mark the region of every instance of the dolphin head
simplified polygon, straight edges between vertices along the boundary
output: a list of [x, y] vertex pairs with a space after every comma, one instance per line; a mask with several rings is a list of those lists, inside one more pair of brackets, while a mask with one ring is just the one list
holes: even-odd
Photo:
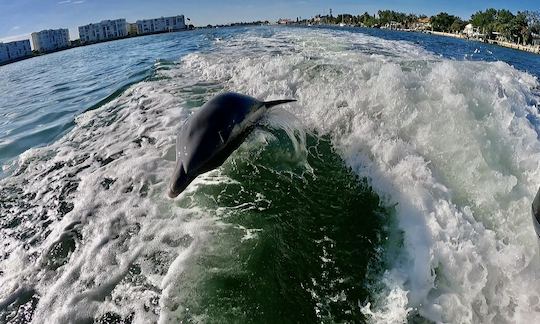
[[189, 176], [185, 170], [182, 161], [179, 161], [176, 167], [172, 177], [169, 184], [169, 188], [168, 195], [170, 198], [174, 198], [184, 191], [191, 182], [193, 178]]

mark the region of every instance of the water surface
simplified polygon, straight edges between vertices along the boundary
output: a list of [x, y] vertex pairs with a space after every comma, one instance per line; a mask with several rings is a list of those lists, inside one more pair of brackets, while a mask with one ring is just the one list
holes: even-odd
[[[0, 322], [56, 323], [61, 322], [132, 323], [223, 322], [367, 322], [532, 322], [540, 316], [540, 290], [537, 272], [538, 248], [530, 217], [530, 204], [540, 180], [538, 129], [539, 82], [540, 70], [538, 56], [490, 45], [427, 35], [355, 28], [299, 28], [259, 27], [203, 30], [142, 37], [78, 48], [0, 67], [0, 163], [4, 165], [0, 189]], [[210, 98], [221, 91], [237, 91], [263, 99], [296, 98], [298, 102], [275, 109], [222, 167], [197, 179], [177, 200], [166, 198], [167, 182], [174, 166], [175, 136], [184, 120]]]

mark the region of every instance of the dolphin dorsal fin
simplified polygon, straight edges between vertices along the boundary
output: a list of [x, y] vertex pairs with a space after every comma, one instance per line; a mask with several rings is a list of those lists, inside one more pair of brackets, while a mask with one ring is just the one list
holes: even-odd
[[278, 100], [268, 101], [264, 102], [264, 105], [268, 108], [270, 108], [279, 105], [292, 102], [296, 102], [298, 100], [294, 99], [281, 99], [283, 100]]

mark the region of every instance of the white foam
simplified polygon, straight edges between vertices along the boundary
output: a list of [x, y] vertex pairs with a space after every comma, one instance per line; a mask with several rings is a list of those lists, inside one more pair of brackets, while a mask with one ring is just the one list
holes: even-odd
[[[37, 231], [27, 241], [35, 240], [36, 244], [24, 246], [18, 240], [7, 237], [1, 241], [10, 257], [0, 262], [3, 273], [0, 297], [8, 297], [24, 283], [36, 290], [39, 301], [33, 317], [35, 323], [77, 322], [98, 317], [109, 311], [114, 311], [126, 318], [133, 312], [135, 322], [150, 322], [159, 320], [159, 304], [151, 302], [165, 296], [175, 280], [171, 277], [182, 273], [184, 262], [205, 238], [205, 227], [214, 220], [205, 216], [205, 211], [197, 208], [184, 209], [176, 206], [165, 194], [166, 183], [174, 162], [163, 158], [174, 145], [178, 124], [189, 112], [182, 108], [187, 97], [171, 95], [178, 87], [191, 87], [196, 80], [183, 79], [170, 86], [166, 80], [140, 83], [126, 91], [122, 96], [103, 107], [83, 114], [77, 118], [75, 128], [58, 141], [48, 147], [30, 150], [23, 154], [18, 162], [23, 171], [3, 180], [3, 185], [18, 187], [22, 182], [24, 192], [35, 195], [28, 198], [27, 205], [14, 205], [14, 213], [44, 214], [48, 217], [32, 217], [13, 230], [12, 235], [34, 226], [39, 230], [47, 220], [50, 234], [45, 230]], [[74, 250], [67, 255], [68, 263], [51, 268], [46, 267], [54, 247], [66, 237], [73, 237]], [[73, 203], [73, 209], [64, 215], [57, 211], [62, 202]], [[62, 190], [71, 182], [77, 183], [77, 189], [68, 193]]]
[[[263, 98], [267, 96], [292, 96], [300, 100], [290, 111], [317, 132], [330, 135], [342, 157], [359, 175], [367, 177], [373, 187], [389, 205], [396, 204], [398, 222], [405, 235], [404, 253], [384, 277], [388, 287], [379, 299], [364, 305], [364, 312], [376, 322], [404, 322], [414, 312], [437, 322], [528, 322], [540, 316], [540, 285], [533, 264], [538, 248], [530, 222], [530, 204], [540, 180], [540, 146], [534, 126], [527, 120], [527, 116], [538, 118], [537, 108], [531, 105], [532, 90], [539, 85], [535, 78], [504, 63], [468, 62], [441, 59], [405, 42], [386, 41], [359, 34], [297, 30], [283, 30], [269, 39], [250, 35], [227, 42], [215, 53], [190, 55], [182, 62], [209, 80], [226, 82], [228, 88]], [[254, 53], [253, 48], [268, 48]]]
[[[344, 32], [279, 28], [271, 37], [261, 37], [256, 30], [216, 43], [216, 51], [189, 55], [176, 67], [159, 72], [164, 79], [138, 83], [108, 105], [79, 116], [75, 128], [53, 145], [24, 153], [18, 162], [22, 172], [2, 181], [3, 187], [23, 188], [28, 205], [15, 205], [9, 212], [29, 215], [19, 227], [3, 231], [3, 253], [10, 256], [0, 261], [1, 276], [0, 295], [3, 301], [15, 292], [36, 290], [39, 299], [33, 323], [76, 322], [114, 311], [126, 318], [133, 311], [135, 322], [174, 322], [182, 311], [182, 293], [191, 283], [184, 273], [209, 238], [208, 233], [224, 225], [215, 220], [221, 210], [206, 211], [203, 204], [192, 202], [194, 189], [230, 181], [217, 171], [200, 178], [174, 203], [165, 196], [166, 182], [174, 163], [171, 159], [178, 122], [189, 114], [186, 99], [206, 99], [211, 93], [200, 95], [185, 90], [195, 86], [199, 78], [214, 92], [224, 87], [267, 100], [292, 97], [300, 100], [287, 109], [296, 119], [273, 116], [269, 124], [285, 127], [301, 161], [306, 138], [295, 121], [299, 120], [315, 133], [329, 135], [336, 150], [356, 173], [365, 177], [389, 206], [395, 205], [399, 227], [404, 231], [404, 248], [381, 279], [386, 289], [373, 292], [373, 300], [357, 301], [372, 322], [404, 322], [415, 313], [437, 322], [532, 322], [540, 316], [540, 283], [536, 274], [537, 244], [530, 221], [530, 204], [540, 178], [538, 131], [527, 119], [528, 115], [540, 120], [534, 103], [539, 101], [531, 89], [539, 86], [536, 79], [503, 63], [463, 62], [442, 59], [412, 44]], [[54, 269], [45, 265], [52, 247], [68, 234], [74, 237], [75, 250], [67, 255], [69, 262]], [[16, 237], [26, 233], [34, 243], [25, 245]], [[258, 229], [244, 229], [246, 239], [251, 239]], [[73, 203], [72, 211], [60, 212], [64, 203]], [[76, 191], [69, 191], [70, 181], [78, 183]], [[256, 204], [237, 208], [258, 208]], [[259, 143], [273, 138], [265, 135]]]

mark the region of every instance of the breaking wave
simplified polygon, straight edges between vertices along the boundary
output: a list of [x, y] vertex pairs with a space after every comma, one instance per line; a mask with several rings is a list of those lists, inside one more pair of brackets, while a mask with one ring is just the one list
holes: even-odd
[[[53, 144], [24, 152], [12, 167], [12, 175], [1, 181], [2, 249], [0, 257], [0, 320], [31, 319], [35, 322], [113, 321], [122, 318], [137, 322], [189, 320], [201, 323], [213, 319], [274, 320], [283, 316], [269, 297], [287, 296], [283, 303], [299, 307], [290, 317], [298, 320], [400, 322], [422, 318], [437, 322], [532, 322], [540, 316], [540, 286], [538, 278], [538, 246], [530, 221], [530, 205], [540, 178], [540, 143], [538, 139], [538, 79], [503, 62], [460, 61], [444, 59], [408, 42], [386, 40], [357, 33], [302, 29], [254, 29], [217, 40], [210, 51], [190, 53], [177, 64], [156, 67], [156, 76], [131, 86], [117, 98], [76, 118], [74, 129]], [[270, 130], [256, 131], [223, 167], [200, 178], [176, 202], [166, 198], [166, 184], [175, 160], [174, 139], [182, 120], [214, 94], [224, 90], [241, 92], [266, 100], [293, 97], [299, 101], [274, 112], [265, 123]], [[297, 301], [303, 298], [313, 301], [305, 306]]]

